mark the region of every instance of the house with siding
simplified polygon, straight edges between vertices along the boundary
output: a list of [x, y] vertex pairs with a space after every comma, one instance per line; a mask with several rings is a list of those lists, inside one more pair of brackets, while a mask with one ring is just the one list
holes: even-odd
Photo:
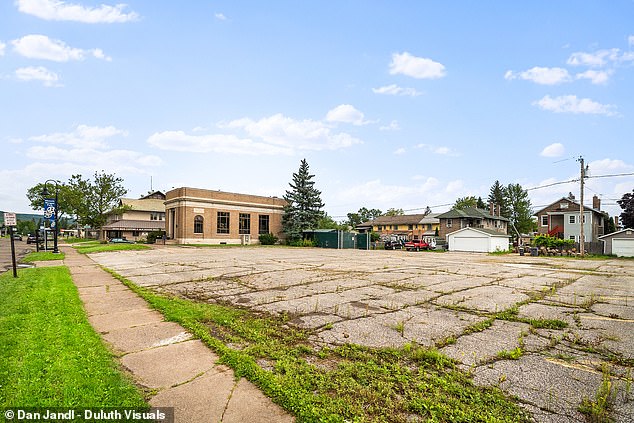
[[282, 227], [282, 217], [286, 200], [276, 197], [269, 197], [185, 187], [180, 187], [167, 192], [165, 202], [167, 238], [179, 244], [254, 244], [259, 242], [258, 238], [260, 234], [272, 233], [279, 238], [284, 238]]
[[421, 239], [429, 242], [435, 237], [439, 224], [438, 213], [431, 213], [427, 214], [418, 214], [387, 216], [381, 216], [371, 221], [365, 222], [355, 227], [359, 232], [372, 232], [377, 233], [383, 238], [388, 238], [394, 236], [411, 240], [417, 240]]
[[438, 215], [439, 223], [439, 236], [444, 239], [451, 233], [469, 227], [471, 228], [484, 229], [503, 234], [508, 234], [508, 229], [509, 219], [500, 215], [500, 207], [495, 207], [491, 204], [488, 211], [480, 208], [467, 207], [463, 209], [452, 209], [449, 211]]
[[[548, 235], [564, 239], [569, 239], [578, 242], [581, 234], [580, 209], [580, 204], [572, 195], [560, 199], [541, 209], [534, 214], [538, 220], [538, 233], [542, 235]], [[604, 235], [608, 217], [605, 212], [600, 211], [601, 203], [599, 198], [595, 195], [593, 198], [592, 207], [584, 206], [584, 236], [586, 242], [598, 242], [600, 236]]]
[[165, 228], [165, 194], [159, 191], [155, 191], [138, 199], [125, 198], [121, 198], [118, 205], [122, 212], [112, 213], [108, 216], [107, 223], [100, 230], [100, 239], [122, 238], [133, 241], [137, 241], [142, 239], [146, 239], [150, 232], [164, 232]]

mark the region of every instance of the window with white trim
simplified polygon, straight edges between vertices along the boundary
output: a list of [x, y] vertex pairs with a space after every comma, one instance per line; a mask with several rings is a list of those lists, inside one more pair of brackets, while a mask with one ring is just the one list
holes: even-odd
[[548, 215], [542, 215], [541, 218], [541, 226], [548, 226]]

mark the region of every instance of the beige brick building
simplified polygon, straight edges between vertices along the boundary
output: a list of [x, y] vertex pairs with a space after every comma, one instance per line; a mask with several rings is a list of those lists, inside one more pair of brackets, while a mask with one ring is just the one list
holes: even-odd
[[259, 234], [272, 233], [279, 238], [283, 238], [281, 219], [286, 201], [277, 197], [268, 197], [209, 190], [194, 188], [182, 187], [167, 192], [165, 201], [167, 237], [181, 244], [253, 244], [258, 243]]

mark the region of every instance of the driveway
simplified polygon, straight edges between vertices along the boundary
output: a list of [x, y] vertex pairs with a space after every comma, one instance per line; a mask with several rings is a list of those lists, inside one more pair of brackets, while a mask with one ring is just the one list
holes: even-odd
[[584, 398], [593, 400], [609, 374], [614, 397], [612, 415], [616, 422], [630, 422], [634, 413], [634, 394], [631, 390], [634, 362], [634, 260], [588, 260], [453, 253], [274, 248], [197, 248], [176, 246], [145, 251], [112, 252], [92, 255], [93, 259], [140, 285], [198, 300], [225, 302], [259, 311], [289, 314], [297, 325], [314, 329], [313, 341], [318, 345], [359, 344], [372, 347], [399, 347], [412, 342], [440, 349], [444, 354], [457, 360], [464, 371], [471, 373], [476, 384], [497, 386], [517, 397], [539, 422], [586, 421], [577, 408]]

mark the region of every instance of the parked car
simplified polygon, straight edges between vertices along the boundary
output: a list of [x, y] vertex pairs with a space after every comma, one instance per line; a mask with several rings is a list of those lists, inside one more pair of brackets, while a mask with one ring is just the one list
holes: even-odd
[[22, 236], [23, 235], [15, 233], [17, 234], [13, 234], [13, 239], [16, 240], [22, 241]]
[[28, 234], [26, 242], [28, 244], [36, 243], [36, 236], [33, 234]]
[[112, 243], [126, 243], [133, 244], [136, 242], [128, 240], [124, 238], [112, 238], [107, 242]]
[[400, 239], [394, 239], [390, 240], [386, 240], [384, 243], [384, 247], [387, 251], [388, 250], [402, 249], [404, 245], [404, 241]]
[[420, 240], [413, 240], [405, 243], [404, 247], [405, 246], [406, 250], [411, 251], [416, 250], [414, 251], [426, 250], [430, 249], [430, 245], [425, 242], [426, 241]]

